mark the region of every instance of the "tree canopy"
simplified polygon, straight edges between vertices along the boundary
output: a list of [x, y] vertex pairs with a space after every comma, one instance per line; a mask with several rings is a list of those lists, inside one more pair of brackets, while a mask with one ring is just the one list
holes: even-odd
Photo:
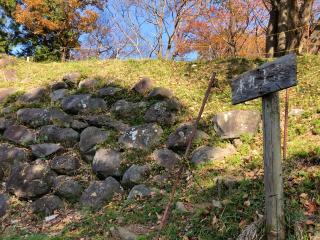
[[14, 22], [18, 27], [20, 31], [24, 33], [24, 40], [19, 52], [20, 55], [34, 54], [39, 60], [51, 58], [55, 59], [60, 57], [64, 58], [70, 54], [70, 49], [75, 48], [80, 46], [79, 41], [80, 34], [92, 32], [96, 27], [96, 22], [99, 16], [98, 9], [103, 9], [103, 1], [99, 0], [26, 0], [17, 1], [7, 0], [2, 0], [1, 5], [3, 10], [9, 19], [8, 22]]
[[[266, 56], [271, 42], [270, 37], [274, 39], [275, 34], [279, 35], [281, 31], [291, 31], [286, 34], [287, 48], [299, 49], [300, 53], [308, 51], [317, 54], [319, 42], [318, 38], [320, 3], [308, 0], [298, 1], [274, 0], [223, 0], [219, 1], [201, 0], [106, 0], [0, 0], [0, 51], [21, 56], [34, 56], [36, 60], [51, 60], [94, 57], [115, 58], [149, 58], [186, 59], [189, 55], [208, 60], [219, 57], [238, 56]], [[282, 10], [293, 12], [281, 29], [274, 29], [271, 21], [278, 21], [277, 17]], [[280, 42], [279, 49], [284, 49]]]

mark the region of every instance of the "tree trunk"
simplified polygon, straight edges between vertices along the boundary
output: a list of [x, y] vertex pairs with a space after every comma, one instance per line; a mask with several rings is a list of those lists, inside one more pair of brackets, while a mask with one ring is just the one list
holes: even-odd
[[287, 21], [288, 23], [288, 30], [292, 30], [288, 32], [287, 32], [286, 36], [287, 40], [287, 49], [288, 51], [297, 52], [298, 49], [301, 41], [301, 37], [303, 34], [304, 30], [301, 26], [301, 22], [299, 14], [299, 9], [297, 1], [288, 1], [288, 10], [290, 13]]
[[300, 4], [295, 0], [273, 0], [269, 2], [271, 3], [270, 16], [266, 40], [266, 49], [267, 57], [279, 57], [287, 54], [291, 52], [295, 52], [301, 54], [304, 47], [307, 41], [308, 33], [308, 25], [311, 17], [313, 4], [314, 0], [305, 0]]
[[66, 58], [66, 48], [63, 48], [62, 51], [61, 58], [61, 62], [65, 62]]
[[274, 1], [272, 1], [271, 4], [271, 9], [269, 13], [270, 15], [267, 31], [266, 42], [266, 56], [267, 58], [271, 58], [273, 57], [275, 52], [277, 52], [278, 43], [277, 39], [278, 27], [278, 22], [279, 12], [277, 7], [277, 3]]
[[315, 27], [312, 33], [311, 32], [310, 41], [310, 53], [313, 54], [319, 54], [320, 52], [320, 17]]
[[228, 51], [233, 57], [236, 56], [237, 52], [237, 48], [236, 33], [236, 22], [233, 10], [232, 1], [229, 0], [227, 3], [228, 10], [230, 11], [230, 18], [228, 26], [228, 49], [229, 47]]
[[286, 54], [287, 46], [287, 32], [286, 32], [288, 29], [288, 13], [289, 15], [288, 7], [290, 0], [289, 1], [285, 0], [278, 0], [279, 17], [278, 18], [278, 43], [277, 52], [275, 52], [275, 57], [279, 57], [284, 55]]
[[313, 4], [314, 0], [305, 0], [299, 7], [297, 1], [288, 1], [288, 10], [290, 13], [288, 20], [288, 29], [296, 29], [287, 33], [287, 50], [291, 52], [295, 52], [299, 54], [302, 54], [304, 48], [307, 42], [309, 36], [308, 27], [309, 22], [311, 17]]

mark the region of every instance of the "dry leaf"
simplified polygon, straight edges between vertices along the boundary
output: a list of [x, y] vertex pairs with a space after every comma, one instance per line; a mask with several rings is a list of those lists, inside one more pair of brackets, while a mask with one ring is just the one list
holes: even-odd
[[251, 204], [249, 200], [248, 200], [244, 202], [244, 206], [249, 207]]
[[211, 222], [213, 228], [215, 229], [217, 226], [218, 221], [219, 221], [217, 217], [214, 215]]
[[305, 225], [315, 225], [315, 222], [311, 220], [307, 220], [305, 223], [307, 224]]
[[157, 213], [156, 211], [156, 213], [157, 219], [160, 220], [162, 219], [162, 215]]
[[225, 206], [231, 203], [231, 200], [227, 199], [224, 199], [222, 202], [223, 205]]
[[239, 226], [241, 228], [243, 228], [245, 225], [246, 227], [247, 221], [243, 219], [243, 220], [240, 221]]
[[309, 201], [307, 200], [304, 204], [305, 207], [307, 211], [306, 213], [309, 215], [310, 215], [316, 212], [317, 210], [317, 204], [315, 202]]
[[305, 199], [309, 198], [308, 197], [308, 194], [304, 193], [301, 193], [300, 196], [300, 198]]

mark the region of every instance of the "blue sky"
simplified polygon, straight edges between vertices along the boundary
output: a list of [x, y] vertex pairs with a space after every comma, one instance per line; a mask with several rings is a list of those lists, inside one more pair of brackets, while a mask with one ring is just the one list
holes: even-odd
[[[116, 4], [120, 3], [116, 0], [109, 0], [108, 5], [109, 7], [100, 13], [102, 22], [109, 22], [110, 26], [115, 28], [118, 35], [124, 35], [119, 31], [117, 31], [118, 28], [117, 25], [118, 24], [124, 27], [128, 18], [121, 18], [119, 11], [114, 9], [114, 5], [117, 9], [125, 6]], [[145, 12], [139, 11], [137, 16], [134, 11], [134, 8], [130, 8], [129, 14], [133, 17], [131, 18], [138, 21], [136, 22], [142, 22], [144, 23], [141, 26], [140, 33], [142, 34], [142, 38], [146, 41], [141, 40], [141, 48], [151, 48], [146, 42], [150, 41], [149, 42], [153, 44], [157, 41], [154, 40], [156, 33], [156, 29], [152, 23], [144, 22], [145, 18], [144, 13]], [[171, 16], [167, 16], [166, 20], [167, 22], [167, 28], [169, 32], [171, 32], [174, 24]], [[189, 54], [185, 56], [186, 59], [191, 60], [195, 60], [197, 57], [197, 53], [195, 52]], [[166, 45], [168, 38], [166, 34], [162, 34], [162, 40], [166, 49]], [[140, 58], [139, 54], [131, 54], [128, 58]], [[153, 53], [152, 57], [154, 58], [157, 56]], [[132, 48], [133, 45], [131, 43], [131, 48], [129, 45], [128, 49]], [[86, 38], [82, 37], [81, 39], [82, 41]], [[132, 32], [130, 33], [134, 35], [136, 33]], [[117, 19], [117, 23], [113, 22]], [[142, 57], [148, 57], [147, 55]]]

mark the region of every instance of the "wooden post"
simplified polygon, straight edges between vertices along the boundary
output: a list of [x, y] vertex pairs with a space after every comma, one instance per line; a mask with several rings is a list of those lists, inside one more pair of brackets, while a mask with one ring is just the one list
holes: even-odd
[[265, 195], [266, 221], [266, 234], [268, 240], [281, 240], [285, 239], [285, 231], [284, 210], [283, 185], [281, 159], [281, 144], [280, 125], [279, 102], [279, 96], [278, 91], [274, 93], [270, 93], [262, 97], [263, 118], [264, 162], [264, 173]]
[[283, 193], [283, 185], [281, 159], [281, 136], [280, 125], [279, 102], [279, 91], [297, 85], [297, 67], [295, 54], [290, 54], [274, 60], [275, 61], [264, 64], [256, 69], [247, 72], [237, 77], [231, 82], [232, 92], [232, 100], [233, 104], [238, 104], [255, 98], [262, 97], [264, 137], [263, 141], [264, 151], [264, 173], [265, 195], [266, 236], [268, 240], [285, 240], [285, 234], [284, 204]]

